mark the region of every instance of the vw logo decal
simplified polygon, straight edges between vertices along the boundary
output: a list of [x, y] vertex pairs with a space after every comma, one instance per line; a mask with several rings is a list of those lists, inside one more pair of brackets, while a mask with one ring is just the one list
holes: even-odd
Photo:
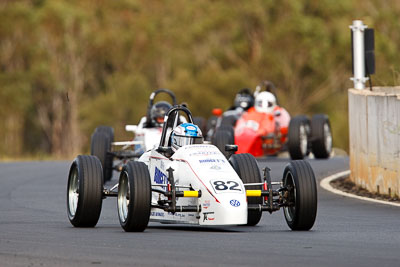
[[217, 170], [221, 170], [221, 167], [220, 167], [216, 165], [212, 165], [214, 166], [210, 167], [210, 169]]
[[230, 204], [234, 207], [239, 207], [240, 206], [240, 202], [237, 200], [234, 199], [230, 201]]

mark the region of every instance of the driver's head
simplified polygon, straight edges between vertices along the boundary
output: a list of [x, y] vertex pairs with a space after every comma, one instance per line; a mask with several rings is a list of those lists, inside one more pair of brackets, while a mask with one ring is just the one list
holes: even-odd
[[250, 89], [246, 88], [245, 88], [240, 91], [239, 91], [235, 97], [234, 104], [234, 105], [237, 109], [239, 107], [244, 109], [245, 111], [254, 105], [254, 96], [251, 94]]
[[168, 103], [164, 101], [160, 101], [153, 105], [151, 109], [150, 114], [152, 122], [153, 125], [158, 126], [162, 126], [162, 125], [164, 121], [164, 117], [169, 110], [172, 106]]
[[197, 125], [190, 123], [185, 123], [178, 125], [173, 131], [171, 135], [171, 145], [173, 150], [175, 151], [182, 147], [186, 145], [196, 144], [200, 144], [203, 143], [203, 137], [200, 129]]
[[255, 100], [255, 107], [256, 111], [260, 112], [269, 113], [273, 112], [274, 109], [276, 105], [276, 99], [274, 95], [272, 93], [263, 91], [265, 92], [260, 92], [257, 96]]

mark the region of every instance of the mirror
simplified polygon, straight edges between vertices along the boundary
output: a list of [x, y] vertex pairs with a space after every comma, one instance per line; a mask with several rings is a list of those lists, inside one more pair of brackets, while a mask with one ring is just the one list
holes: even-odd
[[126, 125], [125, 128], [126, 131], [135, 132], [136, 131], [138, 126], [136, 125]]
[[236, 152], [238, 150], [238, 146], [233, 144], [226, 144], [225, 147], [225, 151], [230, 152]]

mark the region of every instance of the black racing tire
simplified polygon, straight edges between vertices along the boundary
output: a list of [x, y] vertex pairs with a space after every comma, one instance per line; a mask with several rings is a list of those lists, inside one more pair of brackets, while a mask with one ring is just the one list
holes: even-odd
[[[229, 160], [230, 163], [233, 167], [236, 172], [243, 182], [244, 184], [249, 183], [262, 183], [263, 181], [259, 169], [257, 162], [253, 155], [246, 153], [244, 154], [236, 154], [231, 156]], [[254, 226], [258, 224], [260, 220], [262, 215], [262, 211], [256, 210], [248, 210], [248, 215], [247, 226]], [[262, 204], [263, 202], [262, 197], [251, 197], [247, 199], [249, 204]], [[260, 186], [247, 186], [246, 189], [251, 190], [257, 190], [261, 189]]]
[[215, 128], [217, 123], [218, 117], [216, 116], [212, 116], [207, 120], [206, 129], [207, 133], [212, 127], [215, 131]]
[[223, 116], [221, 122], [220, 126], [225, 125], [234, 127], [236, 123], [238, 118], [236, 117], [238, 116], [233, 115], [229, 115], [227, 116]]
[[199, 127], [202, 132], [202, 135], [205, 136], [206, 134], [206, 122], [205, 118], [201, 117], [193, 117], [193, 123]]
[[212, 141], [212, 145], [213, 143], [225, 156], [227, 159], [231, 154], [231, 152], [225, 151], [225, 145], [228, 144], [234, 144], [234, 130], [232, 126], [226, 125], [221, 125], [216, 131], [216, 132]]
[[295, 117], [291, 119], [289, 124], [288, 143], [288, 148], [291, 159], [295, 160], [298, 159], [302, 159], [308, 155], [309, 151], [308, 146], [309, 146], [308, 142], [310, 133], [310, 124], [309, 119], [305, 116], [301, 115]]
[[103, 168], [103, 172], [104, 182], [106, 182], [112, 179], [113, 169], [113, 156], [107, 152], [111, 152], [111, 145], [114, 140], [114, 131], [112, 127], [106, 126], [98, 126], [94, 132], [91, 137], [91, 155], [98, 157], [101, 163]]
[[122, 228], [127, 232], [143, 232], [147, 226], [150, 218], [151, 202], [151, 184], [149, 172], [146, 164], [142, 162], [129, 161], [124, 167], [120, 175], [119, 182], [117, 206], [119, 220]]
[[205, 134], [203, 133], [205, 135], [205, 139], [208, 141], [211, 141], [213, 138], [215, 134], [217, 122], [218, 121], [218, 117], [216, 116], [211, 116], [207, 121], [206, 128], [206, 132]]
[[94, 227], [97, 223], [100, 216], [102, 205], [103, 181], [103, 173], [101, 163], [97, 157], [86, 155], [79, 155], [73, 162], [69, 172], [67, 190], [67, 211], [68, 217], [72, 225], [76, 227]]
[[292, 230], [301, 231], [306, 231], [311, 229], [315, 222], [317, 211], [317, 190], [314, 172], [313, 171], [308, 161], [298, 160], [297, 161], [293, 161], [286, 165], [283, 175], [283, 187], [288, 188], [289, 186], [288, 194], [285, 200], [291, 204], [288, 206], [284, 206], [283, 210], [286, 221], [288, 225]]
[[329, 158], [332, 150], [332, 137], [330, 123], [328, 116], [324, 114], [317, 114], [312, 117], [311, 124], [312, 146], [312, 151], [315, 157], [315, 158], [324, 159]]
[[111, 139], [114, 140], [114, 129], [112, 127], [108, 126], [98, 126], [97, 128], [96, 126], [95, 132], [102, 132], [106, 133], [107, 136], [110, 136]]

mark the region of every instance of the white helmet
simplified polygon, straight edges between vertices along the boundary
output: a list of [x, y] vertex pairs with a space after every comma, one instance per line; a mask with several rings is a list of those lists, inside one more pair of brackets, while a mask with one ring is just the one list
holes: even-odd
[[171, 144], [173, 151], [177, 150], [181, 147], [187, 145], [195, 144], [199, 144], [203, 143], [203, 137], [200, 129], [197, 125], [190, 123], [184, 123], [182, 124], [177, 126], [173, 131], [171, 135]]
[[261, 92], [256, 96], [255, 103], [255, 107], [256, 111], [260, 112], [269, 113], [273, 112], [274, 109], [276, 105], [276, 98], [272, 93], [264, 91], [265, 92]]

